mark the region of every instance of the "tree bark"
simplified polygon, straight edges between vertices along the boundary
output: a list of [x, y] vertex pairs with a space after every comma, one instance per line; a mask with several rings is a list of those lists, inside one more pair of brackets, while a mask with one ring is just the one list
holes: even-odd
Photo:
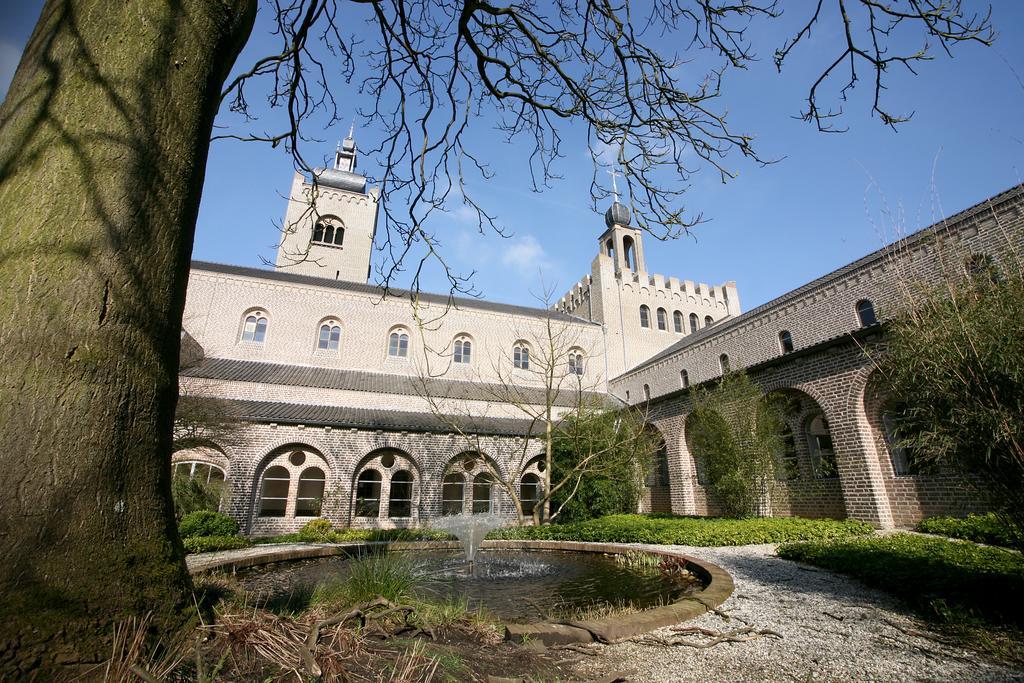
[[164, 638], [182, 630], [190, 618], [190, 585], [170, 499], [170, 459], [180, 327], [191, 251], [212, 126], [224, 80], [252, 29], [255, 0], [145, 0], [110, 3], [99, 0], [48, 0], [0, 111], [0, 472], [4, 483], [0, 506], [0, 678], [63, 678], [109, 656], [113, 623], [151, 611]]

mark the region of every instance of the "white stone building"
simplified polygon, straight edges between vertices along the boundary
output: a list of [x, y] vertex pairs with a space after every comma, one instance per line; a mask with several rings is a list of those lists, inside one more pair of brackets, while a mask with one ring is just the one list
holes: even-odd
[[[806, 415], [795, 416], [784, 503], [776, 506], [775, 513], [863, 518], [884, 526], [912, 521], [924, 514], [979, 509], [978, 500], [953, 493], [962, 489], [955, 481], [917, 474], [897, 465], [880, 432], [881, 413], [865, 414], [862, 339], [882, 334], [872, 303], [888, 301], [893, 275], [885, 266], [901, 247], [896, 244], [742, 315], [735, 282], [711, 285], [646, 272], [641, 231], [630, 226], [629, 211], [616, 201], [607, 212], [591, 270], [549, 310], [421, 293], [414, 309], [407, 294], [368, 285], [379, 197], [356, 170], [356, 147], [350, 136], [337, 152], [334, 168], [320, 171], [316, 184], [295, 174], [275, 269], [193, 262], [184, 313], [182, 395], [225, 398], [246, 425], [235, 438], [175, 452], [176, 474], [228, 480], [225, 507], [249, 534], [291, 531], [320, 515], [338, 526], [411, 527], [460, 510], [512, 512], [509, 499], [487, 475], [485, 461], [528, 502], [536, 497], [543, 449], [540, 440], [524, 438], [531, 427], [519, 405], [539, 407], [550, 398], [537, 371], [545, 359], [548, 323], [558, 336], [556, 363], [563, 391], [551, 397], [558, 410], [566, 410], [581, 392], [589, 399], [646, 404], [665, 445], [644, 502], [648, 509], [700, 515], [714, 512], [683, 430], [691, 384], [717, 379], [730, 364], [749, 366], [767, 390], [800, 391], [808, 395]], [[1021, 187], [964, 212], [958, 222], [971, 244], [992, 252], [996, 235], [1021, 236]], [[834, 406], [808, 384], [810, 376], [833, 392], [854, 398]], [[907, 240], [912, 245], [938, 230], [933, 225]]]

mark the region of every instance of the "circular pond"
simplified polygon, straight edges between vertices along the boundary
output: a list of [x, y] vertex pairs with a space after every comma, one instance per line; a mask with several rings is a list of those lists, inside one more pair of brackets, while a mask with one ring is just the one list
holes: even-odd
[[[468, 573], [463, 554], [457, 551], [438, 550], [401, 552], [396, 554], [401, 562], [408, 564], [415, 577], [413, 592], [421, 598], [443, 601], [448, 599], [465, 600], [472, 609], [482, 608], [505, 623], [523, 623], [559, 617], [572, 618], [595, 608], [644, 608], [671, 603], [688, 594], [701, 590], [704, 585], [688, 572], [680, 572], [677, 567], [659, 568], [656, 562], [635, 562], [638, 555], [618, 556], [584, 552], [509, 550], [490, 549], [478, 553], [472, 574]], [[238, 575], [247, 590], [273, 603], [295, 602], [312, 594], [318, 585], [343, 582], [348, 579], [354, 559], [338, 556], [253, 568]]]

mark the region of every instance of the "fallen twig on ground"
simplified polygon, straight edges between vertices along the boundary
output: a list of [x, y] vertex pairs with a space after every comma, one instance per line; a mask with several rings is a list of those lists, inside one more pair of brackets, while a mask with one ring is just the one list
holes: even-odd
[[[633, 642], [666, 646], [682, 646], [703, 649], [709, 648], [725, 642], [734, 643], [740, 643], [747, 642], [765, 637], [784, 638], [780, 633], [767, 629], [756, 629], [749, 625], [741, 628], [726, 632], [694, 626], [684, 626], [672, 628], [672, 632], [680, 637], [667, 638], [651, 635], [647, 635], [633, 639]], [[710, 640], [691, 640], [683, 636], [702, 636]]]

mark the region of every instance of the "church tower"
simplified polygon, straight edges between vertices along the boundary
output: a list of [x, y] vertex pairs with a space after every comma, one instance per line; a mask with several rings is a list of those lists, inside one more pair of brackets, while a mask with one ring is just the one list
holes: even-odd
[[280, 244], [275, 265], [284, 271], [328, 279], [365, 283], [369, 278], [371, 256], [376, 227], [379, 192], [377, 188], [366, 189], [366, 177], [356, 172], [357, 152], [353, 134], [352, 130], [336, 150], [333, 168], [314, 169], [315, 184], [296, 171], [294, 176]]
[[641, 229], [630, 225], [631, 217], [629, 209], [619, 202], [616, 193], [614, 202], [605, 214], [605, 230], [598, 239], [598, 253], [592, 264], [591, 273], [574, 286], [555, 306], [558, 310], [602, 324], [605, 330], [608, 378], [616, 377], [699, 330], [741, 313], [736, 283], [732, 281], [716, 286], [648, 273], [645, 263]]

